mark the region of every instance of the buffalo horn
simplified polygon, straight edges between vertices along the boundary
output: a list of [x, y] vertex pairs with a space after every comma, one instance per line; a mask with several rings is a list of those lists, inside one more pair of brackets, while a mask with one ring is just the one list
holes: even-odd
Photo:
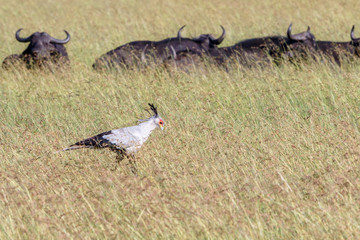
[[26, 38], [22, 38], [18, 35], [21, 33], [19, 32], [23, 29], [21, 28], [17, 30], [15, 36], [17, 40], [17, 41], [22, 42], [29, 42], [31, 41], [32, 35], [30, 35], [30, 36]]
[[355, 26], [354, 24], [351, 30], [351, 40], [354, 41], [359, 41], [360, 39], [360, 38], [355, 38], [354, 32]]
[[181, 33], [181, 32], [186, 25], [183, 25], [178, 31], [177, 36], [178, 38], [182, 38]]
[[224, 39], [226, 34], [225, 28], [221, 25], [220, 26], [222, 29], [222, 34], [219, 38], [215, 39], [212, 41], [215, 45], [219, 45]]
[[70, 41], [70, 35], [65, 29], [64, 32], [65, 32], [67, 36], [64, 40], [56, 39], [52, 37], [51, 36], [50, 42], [58, 44], [65, 44]]
[[291, 23], [288, 28], [287, 33], [288, 38], [292, 40], [293, 40], [291, 33], [292, 29], [292, 23]]
[[293, 41], [304, 41], [306, 40], [306, 36], [308, 36], [305, 34], [310, 32], [310, 27], [308, 26], [307, 32], [305, 32], [294, 35], [291, 34], [292, 28], [292, 23], [291, 23], [288, 28], [287, 33], [288, 38]]

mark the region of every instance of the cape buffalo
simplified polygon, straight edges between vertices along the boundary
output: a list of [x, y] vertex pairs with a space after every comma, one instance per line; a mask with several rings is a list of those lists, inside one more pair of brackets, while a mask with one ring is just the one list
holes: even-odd
[[316, 41], [316, 46], [306, 53], [311, 55], [311, 57], [315, 59], [319, 57], [321, 58], [325, 57], [328, 61], [334, 62], [341, 67], [341, 62], [344, 60], [351, 60], [360, 57], [360, 38], [355, 38], [354, 33], [355, 27], [354, 24], [351, 30], [350, 35], [351, 41], [347, 42], [342, 42], [320, 41]]
[[315, 47], [315, 37], [310, 31], [310, 27], [308, 27], [307, 31], [293, 35], [291, 32], [292, 30], [292, 24], [290, 24], [287, 31], [287, 37], [283, 36], [270, 36], [266, 37], [243, 40], [232, 46], [219, 48], [210, 50], [210, 56], [219, 64], [224, 64], [231, 60], [235, 60], [241, 64], [247, 66], [255, 66], [258, 64], [268, 63], [274, 61], [277, 63], [285, 56], [290, 49], [289, 47], [297, 42], [297, 46], [291, 49], [294, 51], [303, 47], [308, 48]]
[[64, 40], [57, 39], [52, 37], [46, 32], [36, 32], [28, 37], [24, 38], [20, 37], [20, 31], [23, 29], [18, 29], [15, 34], [17, 41], [25, 43], [29, 42], [29, 44], [25, 51], [23, 51], [20, 55], [16, 54], [11, 55], [5, 58], [2, 65], [4, 68], [8, 68], [11, 65], [25, 63], [27, 68], [31, 68], [37, 66], [49, 66], [49, 64], [53, 64], [60, 65], [69, 62], [68, 55], [64, 45], [70, 41], [70, 34], [64, 30], [67, 36]]
[[[230, 63], [237, 62], [244, 66], [250, 67], [265, 64], [272, 62], [278, 63], [285, 57], [294, 57], [294, 54], [290, 54], [290, 53], [310, 48], [310, 49], [315, 47], [315, 37], [310, 31], [310, 27], [308, 27], [307, 31], [293, 35], [292, 33], [292, 24], [289, 25], [287, 32], [287, 37], [283, 36], [273, 36], [258, 38], [243, 40], [232, 46], [219, 48], [213, 47], [209, 48], [207, 52], [203, 52], [199, 53], [190, 51], [167, 60], [167, 65], [175, 66], [179, 69], [185, 69], [191, 67], [197, 66], [201, 67], [204, 66], [204, 60], [227, 68], [229, 62]], [[297, 46], [290, 48], [294, 43]]]
[[209, 34], [203, 34], [196, 38], [189, 39], [181, 37], [181, 30], [186, 26], [182, 26], [178, 32], [177, 37], [165, 39], [161, 41], [136, 41], [127, 43], [102, 55], [100, 58], [96, 59], [93, 65], [93, 69], [108, 69], [120, 67], [129, 67], [145, 65], [149, 65], [150, 62], [157, 64], [162, 62], [170, 57], [174, 57], [174, 54], [185, 52], [189, 52], [200, 53], [208, 51], [211, 48], [215, 48], [224, 40], [226, 32], [222, 25], [221, 27], [223, 31], [219, 38], [215, 38]]

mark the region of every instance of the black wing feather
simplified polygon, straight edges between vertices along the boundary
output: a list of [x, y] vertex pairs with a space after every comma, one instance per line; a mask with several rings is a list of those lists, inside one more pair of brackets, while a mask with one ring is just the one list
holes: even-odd
[[74, 144], [69, 147], [77, 146], [92, 147], [99, 148], [108, 147], [112, 145], [110, 141], [102, 137], [105, 135], [107, 135], [111, 134], [111, 131], [106, 131], [108, 132], [104, 132], [92, 137], [85, 139]]

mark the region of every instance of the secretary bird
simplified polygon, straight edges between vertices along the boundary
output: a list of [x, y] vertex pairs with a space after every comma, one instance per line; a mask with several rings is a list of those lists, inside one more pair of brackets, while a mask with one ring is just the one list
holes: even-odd
[[[92, 137], [77, 142], [60, 151], [65, 151], [86, 148], [108, 148], [113, 151], [117, 153], [117, 163], [124, 159], [124, 157], [128, 157], [131, 164], [133, 165], [134, 154], [138, 151], [151, 134], [153, 130], [159, 127], [163, 130], [164, 126], [164, 122], [162, 118], [158, 115], [157, 109], [154, 105], [149, 103], [150, 109], [154, 115], [147, 119], [139, 120], [140, 124], [133, 126], [121, 128], [101, 133]], [[132, 168], [133, 173], [136, 173], [136, 169]]]

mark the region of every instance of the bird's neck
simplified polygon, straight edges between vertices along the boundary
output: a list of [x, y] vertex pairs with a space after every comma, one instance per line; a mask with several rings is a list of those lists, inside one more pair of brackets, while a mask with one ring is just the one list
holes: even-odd
[[143, 122], [138, 125], [141, 129], [143, 135], [142, 135], [144, 139], [143, 139], [144, 141], [148, 138], [151, 133], [157, 126], [154, 122], [153, 119], [149, 119], [148, 121]]

